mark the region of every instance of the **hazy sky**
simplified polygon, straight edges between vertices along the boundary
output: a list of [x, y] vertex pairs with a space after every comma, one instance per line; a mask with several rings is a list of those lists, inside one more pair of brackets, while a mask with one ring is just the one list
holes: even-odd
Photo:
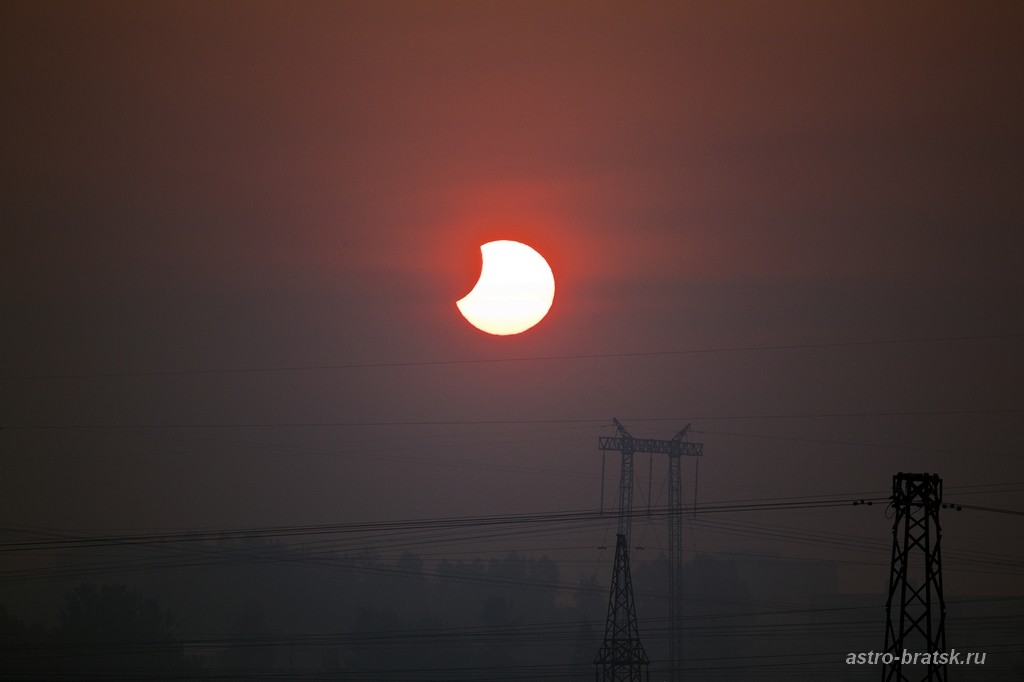
[[[598, 504], [600, 464], [596, 441], [616, 415], [638, 436], [669, 437], [689, 421], [705, 444], [699, 496], [714, 500], [887, 491], [895, 471], [939, 472], [952, 496], [956, 486], [1024, 481], [1021, 310], [1024, 201], [1024, 11], [1019, 3], [637, 3], [5, 2], [0, 12], [2, 207], [0, 365], [0, 515], [6, 523], [80, 530], [246, 526], [588, 508]], [[479, 275], [479, 244], [497, 238], [522, 239], [549, 258], [558, 285], [549, 318], [522, 336], [497, 339], [469, 327], [454, 307]], [[948, 543], [1004, 551], [1019, 522], [964, 513], [947, 523]], [[886, 539], [889, 523], [879, 512], [784, 520]], [[1024, 508], [1019, 493], [970, 497], [993, 506]], [[594, 358], [583, 356], [689, 350], [718, 352]], [[809, 345], [905, 340], [913, 343], [814, 347]], [[552, 357], [561, 359], [468, 363], [458, 361]]]

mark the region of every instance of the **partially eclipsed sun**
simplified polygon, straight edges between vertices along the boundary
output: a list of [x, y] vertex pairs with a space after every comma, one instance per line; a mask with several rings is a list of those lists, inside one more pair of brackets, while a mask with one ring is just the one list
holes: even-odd
[[515, 241], [501, 240], [481, 245], [482, 267], [479, 279], [470, 293], [456, 303], [460, 312], [472, 325], [485, 332], [496, 335], [511, 335], [523, 332], [540, 322], [546, 315], [552, 305], [554, 294], [554, 278], [550, 266], [540, 254], [529, 246]]

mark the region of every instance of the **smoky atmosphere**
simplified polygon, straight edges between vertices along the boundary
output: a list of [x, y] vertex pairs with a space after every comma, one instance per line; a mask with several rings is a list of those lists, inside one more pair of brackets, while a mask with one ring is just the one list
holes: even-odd
[[1024, 41], [1024, 6], [1016, 2], [392, 2], [23, 2], [0, 4], [0, 533], [0, 680], [685, 681], [1018, 681], [1024, 678]]

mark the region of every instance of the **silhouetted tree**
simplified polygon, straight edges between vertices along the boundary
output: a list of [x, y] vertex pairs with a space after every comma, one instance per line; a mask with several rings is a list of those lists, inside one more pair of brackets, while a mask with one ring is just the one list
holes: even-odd
[[9, 612], [5, 605], [0, 604], [0, 679], [17, 679], [44, 674], [49, 666], [50, 653], [53, 647], [53, 636], [40, 625], [27, 623]]
[[59, 648], [58, 668], [59, 672], [98, 678], [174, 678], [187, 668], [182, 646], [173, 636], [174, 619], [153, 600], [121, 585], [103, 585], [83, 584], [65, 593], [59, 612], [59, 623], [54, 637]]

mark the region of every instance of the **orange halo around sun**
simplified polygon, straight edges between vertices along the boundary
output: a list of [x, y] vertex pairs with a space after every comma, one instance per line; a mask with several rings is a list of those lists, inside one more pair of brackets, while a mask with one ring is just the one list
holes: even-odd
[[546, 316], [553, 302], [555, 285], [552, 271], [546, 260], [534, 249], [517, 241], [499, 240], [481, 245], [482, 265], [480, 277], [473, 289], [456, 304], [463, 316], [476, 328], [493, 335], [512, 335], [521, 333], [536, 325]]

